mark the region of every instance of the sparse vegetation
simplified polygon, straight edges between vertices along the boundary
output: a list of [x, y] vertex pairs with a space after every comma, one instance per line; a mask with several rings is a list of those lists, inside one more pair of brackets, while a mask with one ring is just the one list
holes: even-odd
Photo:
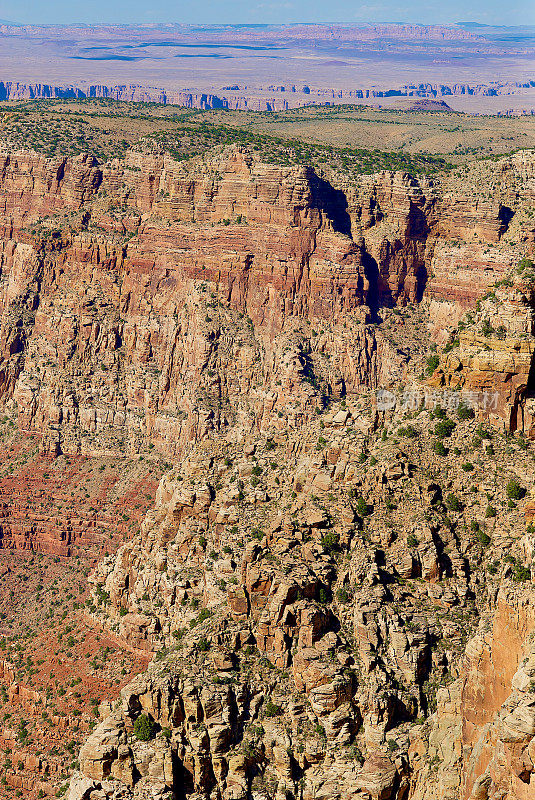
[[155, 725], [148, 715], [141, 713], [135, 720], [133, 726], [134, 734], [138, 740], [146, 742], [152, 739], [155, 733]]

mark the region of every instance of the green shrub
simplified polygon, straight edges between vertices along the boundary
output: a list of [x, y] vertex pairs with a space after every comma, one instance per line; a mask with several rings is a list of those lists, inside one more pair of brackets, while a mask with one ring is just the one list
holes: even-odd
[[366, 516], [370, 513], [370, 509], [363, 497], [359, 497], [357, 501], [356, 507], [357, 513], [362, 518]]
[[520, 274], [526, 270], [527, 269], [532, 269], [534, 267], [532, 260], [526, 257], [523, 257], [520, 261], [517, 268], [517, 272]]
[[446, 456], [448, 452], [442, 441], [438, 440], [437, 440], [433, 442], [433, 450], [435, 454], [441, 457], [445, 457]]
[[419, 435], [419, 431], [415, 427], [411, 425], [406, 425], [408, 426], [398, 428], [398, 435], [408, 438], [417, 438]]
[[318, 601], [322, 604], [326, 604], [328, 603], [330, 599], [328, 590], [324, 587], [320, 586], [318, 594]]
[[436, 423], [434, 432], [435, 436], [439, 439], [443, 439], [449, 437], [452, 433], [456, 426], [455, 422], [447, 418], [441, 420]]
[[449, 493], [445, 500], [445, 504], [448, 510], [456, 512], [460, 512], [462, 509], [462, 505], [459, 499], [453, 493]]
[[325, 729], [321, 724], [317, 723], [314, 726], [314, 732], [323, 739], [327, 739], [327, 735]]
[[155, 725], [148, 715], [142, 714], [135, 719], [133, 727], [134, 734], [138, 740], [146, 742], [153, 738], [155, 731]]
[[506, 486], [506, 495], [508, 499], [516, 500], [520, 500], [524, 495], [525, 491], [519, 482], [516, 478], [511, 478]]
[[271, 698], [268, 698], [264, 708], [264, 712], [265, 716], [270, 717], [275, 717], [280, 715], [281, 711], [281, 707], [273, 702]]
[[488, 338], [489, 337], [494, 333], [494, 329], [490, 323], [489, 319], [485, 319], [482, 325], [481, 331], [484, 336]]
[[497, 513], [495, 508], [493, 506], [489, 505], [488, 506], [485, 514], [486, 518], [491, 518], [496, 517]]
[[457, 409], [457, 415], [459, 420], [468, 420], [474, 418], [475, 415], [473, 409], [467, 406], [462, 402]]
[[484, 546], [488, 546], [490, 544], [491, 540], [489, 536], [482, 530], [478, 530], [477, 533], [477, 537], [480, 544]]
[[340, 538], [339, 534], [333, 532], [329, 532], [322, 535], [321, 542], [322, 546], [326, 551], [330, 553], [338, 549], [339, 545]]
[[493, 439], [493, 432], [487, 427], [484, 424], [480, 423], [476, 430], [476, 435], [483, 439]]
[[426, 361], [426, 371], [429, 376], [438, 368], [440, 362], [439, 355], [435, 354], [428, 357]]
[[412, 549], [418, 547], [419, 543], [419, 541], [414, 534], [409, 534], [407, 537], [407, 546]]
[[516, 582], [524, 582], [531, 579], [531, 573], [530, 569], [519, 563], [515, 563], [513, 570], [513, 580]]
[[95, 590], [96, 597], [99, 604], [109, 605], [110, 601], [110, 596], [108, 592], [104, 590], [98, 585]]
[[347, 603], [351, 600], [352, 596], [352, 592], [347, 587], [343, 586], [337, 590], [336, 596], [339, 602], [343, 603]]

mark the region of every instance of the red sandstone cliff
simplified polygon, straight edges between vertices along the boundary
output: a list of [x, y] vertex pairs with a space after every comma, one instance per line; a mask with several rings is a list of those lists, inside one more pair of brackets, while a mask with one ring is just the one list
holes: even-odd
[[[23, 430], [40, 433], [47, 454], [150, 454], [153, 447], [178, 464], [159, 486], [156, 508], [147, 515], [139, 535], [100, 565], [92, 579], [109, 603], [107, 624], [135, 649], [172, 648], [200, 602], [222, 615], [209, 657], [197, 652], [192, 632], [184, 662], [169, 679], [153, 673], [123, 693], [123, 708], [108, 717], [81, 751], [81, 775], [71, 797], [116, 791], [104, 785], [109, 778], [130, 786], [143, 770], [138, 797], [158, 786], [165, 797], [179, 763], [200, 792], [219, 786], [229, 799], [246, 796], [252, 761], [246, 752], [231, 750], [268, 695], [279, 689], [270, 670], [289, 671], [303, 703], [287, 705], [294, 740], [308, 739], [298, 760], [288, 754], [291, 735], [270, 722], [262, 756], [284, 791], [294, 791], [300, 769], [309, 776], [303, 797], [422, 797], [484, 797], [484, 790], [528, 792], [533, 771], [531, 725], [531, 665], [526, 640], [533, 623], [526, 598], [504, 570], [490, 638], [474, 639], [461, 666], [452, 652], [433, 652], [439, 634], [461, 638], [464, 618], [442, 621], [438, 609], [467, 609], [478, 587], [467, 558], [480, 557], [464, 530], [483, 515], [481, 509], [450, 521], [441, 502], [441, 487], [429, 480], [434, 458], [416, 440], [410, 456], [393, 435], [376, 442], [381, 461], [366, 454], [378, 425], [386, 422], [361, 397], [365, 388], [396, 386], [418, 377], [428, 351], [419, 312], [429, 312], [430, 332], [444, 342], [462, 315], [533, 246], [533, 154], [523, 153], [433, 183], [396, 172], [365, 176], [349, 185], [344, 177], [258, 163], [250, 152], [233, 148], [182, 164], [166, 156], [131, 152], [125, 161], [100, 165], [91, 157], [51, 162], [30, 153], [3, 154], [0, 164], [0, 386], [2, 403]], [[498, 291], [506, 338], [480, 340], [468, 325], [455, 353], [430, 379], [447, 386], [497, 387], [501, 398], [495, 422], [518, 428], [532, 366], [533, 298], [520, 278]], [[427, 738], [402, 739], [402, 756], [386, 750], [389, 730], [427, 710], [420, 686], [428, 674], [443, 676], [449, 666], [457, 679], [436, 694], [442, 719], [427, 722]], [[142, 707], [173, 733], [175, 751], [163, 735], [147, 748], [131, 742], [131, 722]], [[267, 674], [234, 687], [228, 678], [239, 657], [246, 669], [254, 643]], [[375, 325], [388, 308], [413, 303], [418, 342], [411, 339], [411, 316]], [[16, 518], [5, 541], [34, 545], [35, 532]], [[351, 560], [336, 562], [323, 535], [332, 527]], [[347, 747], [360, 734], [369, 755], [356, 767]], [[473, 494], [454, 461], [449, 467], [469, 509]], [[356, 491], [381, 513], [364, 527], [366, 511], [353, 502]], [[442, 764], [439, 779], [419, 758], [436, 752]], [[419, 422], [427, 442], [434, 425], [423, 410]], [[352, 589], [352, 606], [325, 591]], [[469, 422], [455, 442], [475, 436], [475, 423]], [[358, 662], [340, 644], [348, 634]], [[337, 413], [317, 413], [334, 399]], [[194, 663], [197, 684], [183, 677]], [[505, 541], [517, 553], [531, 545]], [[477, 314], [491, 313], [488, 297]], [[506, 630], [511, 647], [500, 646]]]
[[[176, 453], [181, 441], [201, 436], [206, 427], [218, 426], [248, 397], [250, 424], [258, 424], [265, 401], [254, 397], [269, 390], [272, 409], [288, 401], [272, 372], [276, 348], [285, 347], [284, 336], [302, 322], [352, 320], [363, 350], [350, 356], [338, 334], [326, 347], [336, 358], [336, 368], [327, 377], [327, 385], [344, 385], [347, 390], [375, 382], [382, 369], [375, 329], [362, 326], [385, 305], [427, 300], [439, 325], [483, 294], [487, 286], [510, 269], [522, 248], [506, 234], [515, 221], [514, 186], [534, 169], [530, 156], [521, 154], [501, 163], [494, 176], [496, 197], [483, 201], [450, 178], [439, 187], [398, 173], [366, 177], [341, 191], [308, 168], [284, 168], [257, 163], [251, 154], [232, 149], [183, 164], [166, 157], [131, 153], [125, 161], [99, 166], [90, 156], [55, 163], [29, 153], [2, 155], [0, 193], [1, 267], [0, 382], [4, 402], [15, 402], [22, 426], [45, 432], [49, 449], [81, 452], [135, 450], [152, 440], [162, 452]], [[250, 339], [228, 340], [222, 323], [246, 314], [252, 323]], [[485, 179], [476, 172], [469, 177], [476, 183]]]

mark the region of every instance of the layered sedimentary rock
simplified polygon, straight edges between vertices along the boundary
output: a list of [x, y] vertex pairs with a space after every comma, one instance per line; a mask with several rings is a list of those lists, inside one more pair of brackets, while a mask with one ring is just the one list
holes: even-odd
[[506, 800], [525, 800], [532, 797], [535, 784], [535, 700], [534, 685], [535, 665], [532, 641], [535, 620], [530, 597], [519, 591], [503, 587], [498, 594], [493, 609], [489, 611], [476, 636], [469, 641], [460, 678], [446, 688], [439, 691], [437, 716], [433, 723], [425, 749], [438, 768], [429, 768], [420, 757], [423, 752], [422, 739], [414, 735], [411, 748], [415, 766], [413, 796], [417, 800], [427, 800], [431, 798], [470, 800], [482, 797], [500, 797]]
[[[459, 26], [394, 24], [365, 25], [364, 27], [320, 24], [316, 25], [304, 25], [299, 24], [288, 26], [259, 26], [255, 28], [248, 25], [242, 26], [233, 26], [233, 40], [238, 41], [267, 41], [271, 43], [275, 40], [287, 41], [289, 37], [300, 39], [318, 38], [336, 39], [350, 41], [364, 41], [384, 36], [404, 40], [419, 39], [469, 41], [480, 43], [485, 40], [476, 34]], [[101, 36], [115, 38], [131, 37], [134, 31], [136, 36], [141, 36], [144, 42], [149, 35], [157, 42], [162, 39], [166, 41], [170, 31], [179, 36], [181, 41], [200, 42], [228, 42], [228, 33], [225, 26], [205, 26], [201, 29], [187, 25], [175, 24], [156, 25], [152, 24], [141, 24], [136, 26], [106, 25], [81, 26], [77, 25], [13, 25], [4, 21], [0, 26], [0, 33], [8, 35], [17, 36], [24, 35], [41, 37], [46, 36], [60, 37], [64, 35], [79, 36], [81, 31], [90, 39]]]
[[133, 525], [142, 517], [143, 508], [148, 506], [153, 497], [158, 477], [164, 468], [155, 457], [146, 463], [134, 462], [120, 457], [90, 460], [83, 457], [55, 459], [39, 453], [39, 445], [35, 436], [28, 437], [23, 434], [14, 434], [12, 439], [2, 448], [2, 460], [10, 465], [0, 480], [0, 550], [35, 552], [64, 557], [71, 556], [96, 557], [110, 546], [128, 539]]
[[[100, 164], [90, 156], [52, 162], [30, 153], [5, 153], [0, 162], [0, 396], [6, 413], [23, 431], [38, 432], [44, 453], [153, 455], [156, 450], [173, 462], [138, 533], [94, 570], [87, 614], [133, 651], [156, 656], [147, 674], [127, 686], [117, 707], [102, 706], [102, 721], [80, 751], [80, 769], [70, 785], [71, 800], [162, 797], [265, 798], [480, 798], [486, 791], [529, 792], [534, 771], [529, 596], [534, 533], [523, 528], [534, 493], [531, 455], [518, 445], [514, 464], [527, 496], [519, 507], [507, 505], [506, 478], [496, 464], [508, 464], [510, 443], [476, 420], [462, 420], [447, 447], [432, 449], [437, 425], [430, 409], [417, 405], [409, 423], [404, 406], [382, 411], [367, 392], [379, 387], [397, 389], [427, 378], [436, 388], [497, 391], [494, 424], [532, 434], [533, 280], [527, 263], [515, 273], [516, 262], [533, 248], [534, 154], [524, 153], [436, 181], [390, 172], [357, 178], [259, 162], [247, 149], [231, 148], [180, 164], [164, 154], [133, 151], [122, 161]], [[5, 538], [36, 544], [16, 518]], [[460, 463], [454, 452], [477, 440], [470, 461]], [[446, 348], [429, 366], [431, 336]], [[507, 653], [499, 646], [507, 628], [512, 643]], [[135, 728], [147, 716], [147, 737]]]
[[[200, 437], [206, 429], [228, 424], [230, 410], [248, 417], [247, 425], [260, 424], [268, 395], [271, 412], [287, 404], [292, 370], [306, 371], [312, 326], [323, 321], [353, 325], [358, 347], [338, 330], [322, 347], [332, 364], [322, 377], [327, 393], [374, 385], [385, 365], [377, 330], [363, 323], [376, 319], [381, 307], [429, 299], [439, 327], [484, 293], [488, 285], [505, 274], [522, 251], [517, 231], [530, 241], [525, 219], [518, 224], [514, 243], [506, 238], [517, 217], [513, 189], [534, 169], [530, 156], [520, 154], [501, 163], [496, 198], [482, 201], [450, 178], [441, 187], [398, 173], [381, 173], [340, 189], [308, 168], [288, 168], [258, 164], [250, 153], [234, 149], [182, 165], [165, 156], [130, 153], [125, 161], [99, 165], [90, 157], [52, 162], [29, 153], [4, 154], [1, 167], [2, 293], [0, 334], [4, 356], [0, 368], [3, 401], [15, 403], [22, 427], [46, 432], [47, 447], [53, 452], [135, 452], [152, 442], [162, 453], [177, 454], [184, 441]], [[252, 321], [240, 339], [228, 337], [228, 326], [241, 326], [243, 313]], [[308, 322], [293, 341], [294, 356], [290, 358], [286, 336]], [[274, 372], [281, 368], [280, 349], [286, 349], [285, 377]], [[528, 190], [523, 203], [533, 202]]]
[[[533, 88], [535, 81], [517, 82], [494, 81], [490, 83], [468, 84], [437, 84], [425, 83], [383, 88], [354, 88], [348, 89], [311, 87], [307, 85], [273, 85], [212, 87], [202, 91], [185, 88], [178, 91], [167, 88], [135, 84], [108, 85], [104, 84], [81, 84], [56, 85], [44, 83], [28, 83], [6, 80], [0, 83], [0, 102], [11, 101], [49, 99], [81, 99], [102, 98], [125, 102], [151, 102], [205, 110], [214, 109], [261, 111], [281, 111], [313, 104], [344, 104], [356, 103], [360, 100], [374, 100], [393, 97], [435, 98], [461, 96], [494, 96], [515, 94], [526, 88]], [[452, 110], [446, 105], [437, 105], [434, 110]]]
[[[360, 246], [339, 230], [330, 208], [334, 191], [306, 169], [290, 170], [253, 165], [249, 157], [233, 152], [225, 160], [185, 169], [164, 158], [132, 157], [132, 163], [103, 170], [87, 158], [74, 164], [50, 165], [27, 156], [4, 160], [5, 241], [3, 249], [5, 358], [2, 371], [3, 396], [19, 405], [21, 425], [47, 431], [53, 448], [92, 448], [79, 439], [104, 434], [115, 438], [106, 446], [113, 451], [152, 442], [173, 453], [184, 436], [196, 438], [207, 426], [221, 425], [234, 399], [233, 413], [246, 413], [239, 404], [252, 405], [251, 425], [259, 413], [272, 378], [273, 351], [288, 344], [272, 336], [283, 333], [288, 320], [317, 319], [357, 313], [365, 301], [368, 286]], [[377, 350], [373, 335], [362, 329], [363, 354], [340, 354], [341, 369], [335, 369], [331, 380], [361, 383], [370, 380], [369, 361]], [[40, 214], [77, 214], [76, 229], [38, 227]], [[296, 343], [283, 368], [291, 382], [291, 371], [305, 368], [304, 344]], [[240, 339], [229, 338], [228, 324], [235, 330], [245, 312], [250, 320]], [[269, 400], [272, 406], [286, 402], [282, 389]], [[68, 428], [79, 442], [62, 443]], [[31, 199], [33, 193], [42, 195], [34, 208]], [[109, 192], [114, 198], [110, 203], [101, 197]], [[82, 367], [84, 381], [74, 380]]]
[[485, 397], [489, 415], [497, 424], [512, 432], [522, 431], [531, 438], [535, 438], [535, 384], [534, 380], [535, 336], [535, 298], [531, 276], [527, 281], [521, 274], [497, 287], [487, 294], [474, 312], [467, 315], [467, 323], [461, 321], [458, 339], [445, 355], [430, 381], [434, 385], [462, 389], [468, 396]]

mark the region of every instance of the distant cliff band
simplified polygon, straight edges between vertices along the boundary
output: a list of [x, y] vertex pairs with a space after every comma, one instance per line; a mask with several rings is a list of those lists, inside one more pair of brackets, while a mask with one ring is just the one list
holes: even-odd
[[410, 97], [433, 98], [464, 95], [493, 96], [512, 93], [525, 88], [535, 88], [535, 80], [524, 82], [477, 84], [472, 85], [459, 83], [451, 85], [424, 83], [385, 89], [368, 88], [346, 89], [313, 89], [306, 85], [297, 86], [293, 85], [281, 86], [270, 85], [257, 87], [237, 86], [225, 87], [222, 94], [186, 91], [168, 91], [162, 88], [144, 86], [135, 84], [110, 86], [100, 85], [79, 86], [75, 85], [55, 86], [48, 84], [30, 84], [6, 81], [0, 83], [0, 102], [5, 101], [41, 99], [70, 99], [101, 98], [121, 101], [158, 103], [200, 109], [219, 109], [265, 111], [279, 111], [306, 105], [356, 101], [390, 97]]

